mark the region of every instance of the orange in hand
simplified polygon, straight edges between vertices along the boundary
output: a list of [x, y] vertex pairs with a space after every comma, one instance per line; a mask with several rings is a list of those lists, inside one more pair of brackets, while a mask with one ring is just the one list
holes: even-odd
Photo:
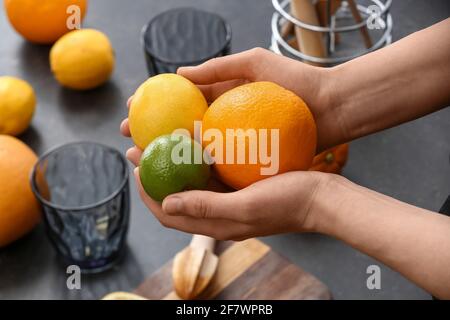
[[[211, 155], [215, 158], [214, 168], [221, 181], [236, 189], [241, 189], [257, 181], [271, 176], [261, 172], [262, 168], [277, 167], [276, 174], [297, 170], [308, 170], [312, 162], [316, 149], [317, 138], [316, 125], [312, 114], [303, 100], [293, 93], [272, 82], [253, 82], [235, 88], [225, 93], [215, 100], [204, 115], [202, 127], [203, 133], [203, 146], [211, 151]], [[256, 162], [250, 162], [251, 156], [255, 152], [251, 148], [253, 136], [244, 134], [239, 144], [238, 134], [232, 137], [231, 144], [226, 131], [240, 129], [249, 134], [248, 129], [254, 129], [258, 141], [256, 157]], [[215, 148], [209, 149], [214, 138], [208, 140], [206, 136], [210, 128], [220, 132], [223, 139], [223, 153], [221, 163]], [[239, 148], [245, 146], [245, 162], [238, 163]], [[262, 145], [261, 134], [266, 131], [267, 145]], [[232, 148], [234, 161], [227, 161], [227, 156]], [[271, 133], [278, 131], [278, 146], [275, 142], [275, 138]], [[267, 156], [272, 161], [278, 161], [278, 163], [268, 163]], [[231, 145], [231, 148], [226, 148], [227, 144]], [[278, 152], [278, 159], [274, 154]], [[245, 139], [245, 145], [241, 142]]]

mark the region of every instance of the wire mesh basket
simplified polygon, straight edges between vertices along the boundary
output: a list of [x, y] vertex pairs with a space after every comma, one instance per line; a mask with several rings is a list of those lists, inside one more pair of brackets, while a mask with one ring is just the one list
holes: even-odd
[[[391, 43], [392, 39], [393, 20], [389, 11], [393, 0], [343, 1], [333, 0], [284, 0], [271, 0], [275, 11], [271, 20], [272, 37], [271, 42], [271, 50], [276, 53], [292, 57], [311, 64], [322, 66], [331, 66], [339, 64], [383, 47]], [[320, 1], [324, 9], [325, 22], [318, 23], [314, 20], [299, 18], [307, 12], [304, 6], [300, 9], [293, 7], [299, 4], [318, 7]], [[316, 40], [323, 41], [323, 52], [319, 50], [319, 54], [312, 54], [298, 43], [295, 43], [295, 38], [303, 42], [302, 33], [315, 36]], [[294, 32], [290, 35], [285, 31], [287, 25], [291, 25]], [[294, 17], [293, 10], [297, 9]]]

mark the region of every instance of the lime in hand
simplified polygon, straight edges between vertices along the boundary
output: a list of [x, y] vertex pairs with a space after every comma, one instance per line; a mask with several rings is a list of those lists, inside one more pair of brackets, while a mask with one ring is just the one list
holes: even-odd
[[190, 189], [202, 189], [206, 187], [210, 174], [210, 169], [208, 164], [204, 162], [202, 148], [199, 143], [184, 135], [169, 134], [161, 136], [153, 140], [146, 148], [141, 157], [139, 170], [141, 182], [146, 193], [153, 199], [157, 201], [161, 201], [168, 195]]

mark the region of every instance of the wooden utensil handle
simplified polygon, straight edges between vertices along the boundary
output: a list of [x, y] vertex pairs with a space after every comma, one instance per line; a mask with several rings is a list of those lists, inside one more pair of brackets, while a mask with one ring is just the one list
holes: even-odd
[[215, 243], [216, 241], [215, 239], [207, 236], [201, 235], [193, 235], [190, 245], [191, 247], [200, 248], [201, 248], [214, 252]]
[[[295, 29], [297, 40], [298, 45], [300, 50], [305, 54], [317, 57], [326, 57], [326, 52], [321, 33], [297, 27]], [[317, 16], [316, 10], [311, 1], [312, 0], [291, 0], [291, 11], [294, 17], [295, 17], [303, 22], [310, 24], [310, 25], [319, 26], [319, 20]], [[309, 63], [315, 65], [315, 63]]]

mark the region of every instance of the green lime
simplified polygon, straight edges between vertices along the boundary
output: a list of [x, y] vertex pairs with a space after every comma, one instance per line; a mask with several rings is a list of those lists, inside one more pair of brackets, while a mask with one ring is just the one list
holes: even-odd
[[145, 149], [140, 160], [140, 176], [141, 182], [146, 193], [153, 199], [157, 201], [161, 201], [168, 195], [190, 189], [202, 189], [206, 187], [210, 174], [210, 170], [209, 165], [204, 162], [202, 148], [199, 143], [184, 135], [171, 134], [161, 136], [153, 140]]

